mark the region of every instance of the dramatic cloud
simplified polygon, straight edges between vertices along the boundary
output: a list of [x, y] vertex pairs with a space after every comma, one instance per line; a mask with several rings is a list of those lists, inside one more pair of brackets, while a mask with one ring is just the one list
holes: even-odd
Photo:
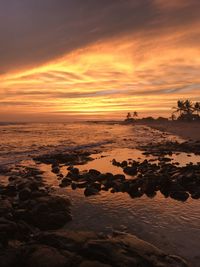
[[0, 5], [0, 41], [1, 45], [0, 56], [0, 72], [3, 73], [10, 69], [15, 69], [20, 67], [36, 65], [60, 56], [73, 50], [103, 39], [122, 34], [132, 33], [136, 35], [141, 34], [147, 35], [147, 37], [157, 35], [166, 30], [175, 31], [171, 27], [175, 26], [183, 28], [190, 27], [192, 23], [199, 22], [200, 1], [196, 0], [185, 1], [175, 0], [171, 1], [155, 0], [142, 0], [138, 1], [134, 0], [67, 0], [1, 0]]
[[94, 113], [98, 115], [103, 113], [118, 117], [120, 113], [136, 109], [147, 114], [155, 114], [159, 111], [164, 114], [169, 114], [171, 105], [174, 105], [177, 98], [189, 98], [195, 100], [200, 100], [200, 80], [199, 76], [200, 66], [199, 48], [200, 44], [200, 0], [168, 0], [62, 0], [0, 0], [0, 75], [1, 79], [0, 92], [0, 115], [5, 116], [11, 113], [11, 108], [21, 115], [25, 111], [37, 117], [42, 113], [57, 114], [61, 113], [75, 115]]

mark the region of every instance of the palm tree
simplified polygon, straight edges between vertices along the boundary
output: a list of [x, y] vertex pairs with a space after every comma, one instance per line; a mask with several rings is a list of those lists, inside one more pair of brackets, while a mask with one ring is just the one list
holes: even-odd
[[191, 116], [194, 111], [193, 105], [191, 101], [187, 100], [184, 102], [184, 109], [185, 113], [189, 116]]
[[194, 105], [192, 102], [193, 101], [187, 100], [183, 101], [179, 100], [178, 102], [177, 100], [177, 106], [178, 107], [172, 108], [176, 110], [172, 113], [173, 116], [173, 114], [178, 112], [179, 114], [179, 115], [178, 119], [183, 120], [191, 121], [196, 119], [193, 117], [195, 117], [193, 113], [196, 112], [194, 111], [200, 112], [200, 108], [199, 110], [200, 105], [197, 101]]
[[127, 120], [129, 120], [131, 118], [131, 114], [132, 113], [128, 112], [126, 118], [127, 116]]
[[200, 102], [196, 102], [194, 105], [194, 109], [197, 113], [198, 116], [200, 112]]
[[184, 108], [184, 101], [180, 100], [178, 100], [177, 103], [177, 107], [174, 107], [172, 108], [176, 110], [172, 113], [174, 114], [175, 113], [179, 113], [181, 117], [182, 112], [183, 114]]
[[134, 111], [133, 113], [133, 117], [138, 117], [138, 112]]

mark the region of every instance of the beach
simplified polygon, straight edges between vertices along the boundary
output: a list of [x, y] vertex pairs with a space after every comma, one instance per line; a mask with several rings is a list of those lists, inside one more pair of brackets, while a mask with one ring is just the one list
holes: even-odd
[[167, 132], [181, 137], [187, 140], [200, 140], [200, 123], [198, 122], [187, 122], [171, 121], [165, 122], [159, 123], [161, 122], [153, 121], [155, 122], [150, 122], [145, 124], [149, 126], [164, 132]]
[[[199, 201], [200, 143], [187, 141], [176, 133], [171, 134], [158, 128], [145, 125], [124, 125], [117, 123], [88, 123], [3, 125], [0, 129], [2, 138], [0, 159], [1, 159], [0, 175], [1, 181], [0, 189], [1, 195], [1, 204], [0, 209], [4, 219], [0, 221], [0, 233], [4, 231], [2, 246], [6, 249], [4, 254], [0, 255], [3, 262], [12, 256], [17, 261], [14, 256], [16, 252], [24, 259], [20, 266], [32, 260], [37, 265], [39, 250], [46, 252], [45, 264], [50, 263], [54, 257], [66, 266], [68, 258], [72, 262], [77, 262], [77, 266], [124, 266], [132, 266], [136, 264], [158, 266], [187, 266], [198, 267], [199, 259], [199, 228], [200, 218]], [[120, 254], [121, 265], [110, 261], [111, 255], [122, 249], [119, 244], [123, 243], [131, 247], [132, 253], [126, 251], [128, 258]], [[152, 257], [145, 257], [146, 250], [151, 252]], [[177, 255], [181, 258], [174, 258], [170, 255]], [[132, 256], [139, 253], [140, 257]], [[79, 233], [79, 239], [75, 233]]]

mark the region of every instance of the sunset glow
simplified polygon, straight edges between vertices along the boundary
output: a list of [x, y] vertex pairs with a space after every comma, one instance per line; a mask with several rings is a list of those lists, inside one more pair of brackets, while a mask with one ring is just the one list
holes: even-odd
[[[123, 118], [127, 112], [136, 110], [141, 116], [148, 115], [154, 116], [159, 115], [170, 117], [171, 108], [178, 99], [188, 99], [200, 101], [200, 52], [199, 48], [200, 26], [199, 14], [200, 6], [199, 1], [174, 1], [167, 3], [161, 0], [141, 1], [124, 1], [93, 1], [99, 3], [94, 7], [90, 0], [85, 6], [81, 1], [67, 1], [72, 13], [79, 15], [79, 21], [74, 24], [73, 17], [66, 18], [64, 10], [60, 19], [53, 21], [50, 17], [55, 4], [60, 2], [60, 9], [68, 6], [62, 1], [51, 1], [50, 5], [49, 14], [44, 14], [47, 25], [35, 32], [40, 22], [35, 19], [36, 27], [30, 26], [30, 33], [20, 27], [24, 21], [27, 21], [27, 15], [19, 9], [13, 19], [18, 25], [11, 30], [13, 25], [4, 23], [1, 36], [6, 41], [11, 41], [14, 29], [21, 39], [14, 44], [10, 43], [3, 44], [2, 48], [0, 96], [0, 113], [1, 121], [29, 121], [48, 121], [74, 119], [114, 119]], [[3, 8], [12, 16], [12, 8], [4, 0], [1, 4], [1, 12], [3, 15]], [[44, 5], [40, 6], [39, 1], [32, 13], [47, 12]], [[94, 13], [88, 18], [89, 6], [93, 6]], [[20, 1], [22, 10], [28, 7], [25, 1]], [[123, 11], [119, 17], [119, 12], [123, 7]], [[50, 39], [44, 37], [45, 32]], [[66, 15], [70, 13], [66, 8]], [[140, 18], [136, 15], [140, 12]], [[7, 20], [1, 16], [1, 20]], [[54, 16], [58, 15], [55, 10]], [[193, 13], [188, 12], [189, 8]]]

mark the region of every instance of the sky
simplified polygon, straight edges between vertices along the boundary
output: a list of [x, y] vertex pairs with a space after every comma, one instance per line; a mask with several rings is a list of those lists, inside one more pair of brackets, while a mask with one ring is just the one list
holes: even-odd
[[178, 99], [185, 100], [200, 101], [200, 0], [194, 0], [69, 0], [0, 0], [0, 121], [59, 121], [93, 119], [123, 119], [127, 112], [137, 111], [140, 117], [147, 116], [170, 116], [172, 109]]

